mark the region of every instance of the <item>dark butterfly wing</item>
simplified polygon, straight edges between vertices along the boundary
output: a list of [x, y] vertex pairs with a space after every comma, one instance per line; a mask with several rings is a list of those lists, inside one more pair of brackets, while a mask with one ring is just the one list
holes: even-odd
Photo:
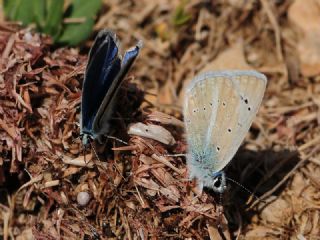
[[113, 82], [102, 103], [98, 111], [97, 115], [93, 124], [93, 129], [96, 134], [100, 136], [108, 133], [109, 129], [109, 121], [113, 112], [114, 106], [117, 98], [117, 94], [123, 80], [125, 76], [130, 69], [139, 53], [142, 46], [142, 44], [140, 41], [135, 47], [127, 51], [124, 56], [122, 62], [121, 69]]
[[102, 30], [97, 36], [93, 46], [90, 51], [89, 58], [86, 70], [82, 93], [81, 118], [81, 134], [95, 135], [92, 129], [93, 127], [93, 123], [99, 108], [106, 94], [109, 90], [117, 76], [121, 68], [121, 60], [118, 53], [119, 49], [118, 45], [118, 41], [115, 34], [110, 31]]

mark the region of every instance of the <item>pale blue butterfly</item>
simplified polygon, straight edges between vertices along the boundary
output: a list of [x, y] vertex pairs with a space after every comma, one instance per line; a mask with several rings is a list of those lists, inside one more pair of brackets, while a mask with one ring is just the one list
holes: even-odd
[[223, 170], [233, 157], [241, 144], [249, 129], [262, 101], [266, 86], [267, 80], [264, 75], [256, 71], [250, 71], [234, 70], [232, 71], [219, 71], [203, 73], [193, 79], [186, 89], [184, 104], [184, 119], [186, 128], [188, 148], [187, 164], [191, 178], [197, 178], [200, 188], [208, 187], [221, 194], [226, 189], [226, 178]]

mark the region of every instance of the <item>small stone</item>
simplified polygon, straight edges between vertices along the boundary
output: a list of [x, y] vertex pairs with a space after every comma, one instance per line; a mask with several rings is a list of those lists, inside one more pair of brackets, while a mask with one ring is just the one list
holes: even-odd
[[82, 191], [84, 192], [79, 192], [77, 196], [77, 201], [80, 206], [86, 206], [90, 200], [90, 194], [87, 192], [86, 192]]

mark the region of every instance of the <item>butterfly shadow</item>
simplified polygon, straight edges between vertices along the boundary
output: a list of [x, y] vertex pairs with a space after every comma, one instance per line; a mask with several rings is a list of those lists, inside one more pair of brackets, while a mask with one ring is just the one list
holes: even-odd
[[99, 153], [105, 152], [112, 155], [114, 151], [110, 151], [113, 146], [114, 148], [114, 144], [119, 145], [124, 145], [120, 141], [126, 142], [129, 140], [129, 136], [127, 133], [127, 127], [131, 122], [136, 121], [142, 121], [141, 112], [137, 110], [142, 103], [144, 98], [144, 94], [142, 90], [134, 83], [129, 82], [130, 79], [126, 79], [118, 94], [119, 95], [116, 108], [113, 115], [109, 121], [111, 128], [108, 136], [104, 137], [104, 143], [100, 144], [96, 143], [99, 149]]
[[[231, 181], [227, 181], [228, 188], [225, 193], [223, 199], [224, 210], [231, 232], [235, 232], [240, 228], [244, 229], [251, 221], [253, 217], [261, 212], [267, 205], [271, 203], [270, 199], [276, 199], [286, 187], [291, 178], [288, 176], [293, 172], [295, 167], [300, 160], [298, 152], [287, 149], [276, 151], [269, 149], [257, 152], [241, 148], [236, 155], [231, 163], [226, 170], [226, 176], [242, 185], [242, 187]], [[245, 188], [252, 191], [254, 195], [250, 194]]]

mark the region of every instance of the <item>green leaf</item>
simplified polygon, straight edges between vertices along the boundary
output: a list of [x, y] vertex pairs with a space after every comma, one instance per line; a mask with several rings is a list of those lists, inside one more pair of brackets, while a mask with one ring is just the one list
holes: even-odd
[[16, 16], [16, 13], [19, 5], [17, 3], [20, 1], [16, 0], [4, 0], [3, 2], [4, 12], [7, 18], [13, 20], [15, 20]]
[[97, 13], [101, 7], [101, 0], [90, 0], [92, 1], [84, 0], [74, 0], [73, 3], [72, 12], [70, 17], [86, 17], [93, 18]]
[[16, 21], [20, 21], [25, 25], [27, 25], [33, 22], [34, 17], [33, 10], [33, 4], [29, 2], [31, 1], [21, 0], [8, 0], [4, 1], [4, 8], [6, 16], [10, 19]]
[[32, 0], [33, 9], [34, 19], [34, 20], [39, 28], [42, 29], [45, 23], [45, 13], [46, 1], [42, 0]]
[[[4, 3], [4, 11], [7, 18], [16, 21], [20, 21], [25, 25], [35, 22], [39, 30], [50, 35], [54, 38], [55, 42], [64, 43], [75, 45], [87, 39], [92, 31], [95, 17], [101, 6], [101, 0], [73, 0], [68, 11], [64, 14], [64, 0], [2, 0]], [[63, 24], [63, 17], [79, 20], [78, 22]]]
[[43, 28], [43, 32], [44, 32], [50, 35], [56, 40], [60, 34], [61, 28], [62, 28], [63, 10], [64, 0], [47, 0], [46, 3], [46, 10], [47, 14], [44, 27]]
[[92, 19], [87, 19], [86, 22], [79, 24], [71, 24], [67, 26], [63, 32], [62, 36], [58, 39], [58, 42], [64, 44], [66, 43], [70, 45], [74, 46], [82, 42], [87, 39], [90, 35], [92, 31], [92, 29], [94, 25], [94, 20]]
[[74, 0], [69, 18], [77, 18], [85, 20], [80, 23], [73, 23], [65, 24], [65, 28], [63, 30], [63, 34], [58, 40], [59, 43], [67, 43], [71, 45], [76, 45], [85, 40], [90, 36], [94, 23], [94, 18], [101, 6], [101, 0], [90, 0], [92, 1], [84, 0]]
[[191, 15], [185, 11], [185, 8], [187, 1], [181, 1], [179, 5], [175, 11], [173, 18], [173, 24], [176, 26], [180, 26], [186, 23], [191, 19]]

